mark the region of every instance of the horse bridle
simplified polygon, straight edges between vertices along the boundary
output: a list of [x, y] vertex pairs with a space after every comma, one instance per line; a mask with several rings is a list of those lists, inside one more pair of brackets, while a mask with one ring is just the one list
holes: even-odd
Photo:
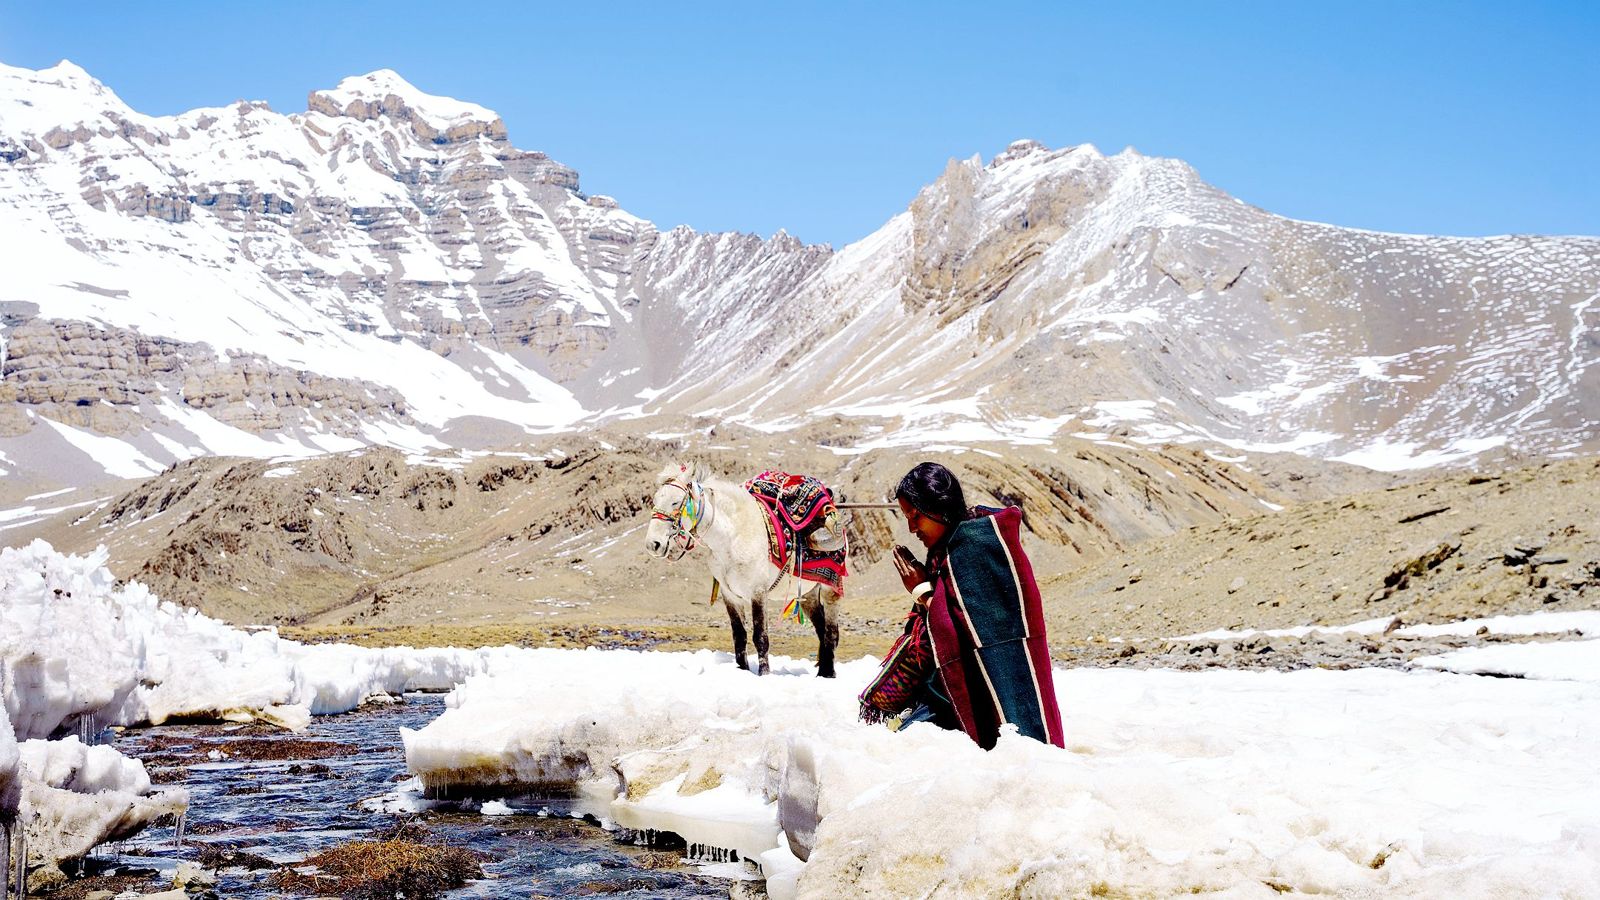
[[668, 522], [672, 530], [668, 538], [667, 552], [663, 555], [670, 561], [676, 561], [692, 550], [696, 541], [696, 532], [704, 517], [708, 506], [706, 495], [710, 494], [710, 488], [691, 481], [687, 486], [675, 480], [668, 480], [665, 485], [683, 490], [683, 496], [670, 514], [652, 506], [652, 519]]

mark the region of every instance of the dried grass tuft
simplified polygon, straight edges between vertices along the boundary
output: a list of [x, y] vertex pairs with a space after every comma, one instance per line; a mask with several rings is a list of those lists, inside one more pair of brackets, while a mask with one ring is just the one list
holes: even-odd
[[477, 856], [466, 849], [436, 847], [403, 840], [357, 841], [337, 846], [307, 858], [301, 865], [317, 867], [316, 873], [301, 872], [286, 866], [268, 879], [272, 887], [290, 892], [325, 895], [333, 894], [349, 900], [382, 900], [431, 898], [483, 875]]

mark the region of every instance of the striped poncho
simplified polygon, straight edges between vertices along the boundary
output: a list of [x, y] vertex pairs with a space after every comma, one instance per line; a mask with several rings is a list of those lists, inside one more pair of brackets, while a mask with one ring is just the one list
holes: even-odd
[[935, 592], [928, 605], [928, 631], [939, 686], [954, 708], [963, 730], [984, 749], [996, 744], [1001, 724], [1014, 724], [1022, 734], [1059, 747], [1065, 744], [1054, 686], [1040, 595], [1020, 540], [1021, 512], [1018, 508], [992, 509], [979, 507], [972, 518], [958, 524], [930, 556], [930, 576]]

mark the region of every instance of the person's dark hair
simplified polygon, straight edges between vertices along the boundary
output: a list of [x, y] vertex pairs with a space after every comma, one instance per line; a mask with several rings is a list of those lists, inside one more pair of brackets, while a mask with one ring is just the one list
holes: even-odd
[[895, 490], [894, 499], [904, 499], [918, 511], [952, 526], [968, 518], [968, 509], [959, 480], [949, 469], [937, 463], [923, 462], [912, 469], [902, 478]]

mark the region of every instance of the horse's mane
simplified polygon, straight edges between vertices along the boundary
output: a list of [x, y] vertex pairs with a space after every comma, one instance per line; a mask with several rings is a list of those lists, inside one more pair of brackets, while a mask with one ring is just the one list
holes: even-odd
[[675, 480], [693, 481], [703, 483], [712, 480], [721, 480], [707, 469], [702, 463], [686, 463], [672, 462], [664, 466], [657, 476], [656, 483], [658, 488]]

